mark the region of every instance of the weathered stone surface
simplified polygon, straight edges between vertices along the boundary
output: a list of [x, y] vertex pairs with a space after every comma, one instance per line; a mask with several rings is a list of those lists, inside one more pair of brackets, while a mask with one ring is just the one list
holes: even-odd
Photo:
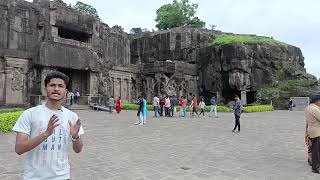
[[131, 42], [131, 63], [135, 63], [139, 62], [146, 63], [158, 61], [172, 60], [173, 61], [186, 61], [189, 59], [189, 61], [194, 63], [195, 59], [189, 58], [190, 54], [190, 50], [200, 47], [205, 46], [209, 43], [212, 38], [212, 32], [206, 29], [188, 28], [176, 28], [168, 30], [151, 33], [145, 33], [140, 36], [134, 36]]
[[[27, 97], [31, 95], [40, 95], [41, 91], [36, 89], [44, 86], [42, 81], [47, 73], [52, 70], [58, 70], [67, 74], [70, 78], [71, 82], [67, 89], [72, 91], [79, 90], [82, 96], [107, 96], [114, 95], [114, 84], [119, 85], [112, 82], [110, 72], [115, 71], [113, 75], [115, 79], [120, 79], [121, 88], [115, 92], [125, 96], [124, 101], [132, 101], [131, 97], [136, 97], [137, 95], [131, 96], [132, 84], [133, 79], [137, 78], [137, 71], [135, 66], [131, 67], [130, 62], [130, 40], [127, 34], [108, 27], [108, 25], [96, 21], [91, 17], [82, 15], [66, 5], [63, 1], [59, 0], [50, 1], [46, 0], [38, 0], [31, 3], [25, 1], [17, 0], [10, 1], [2, 0], [0, 3], [0, 69], [0, 82], [3, 87], [21, 91]], [[18, 101], [19, 96], [12, 96], [5, 98], [10, 94], [6, 91], [1, 93], [0, 100], [0, 105], [27, 104], [28, 98], [21, 98], [23, 101]], [[22, 77], [18, 66], [12, 64], [10, 58], [6, 61], [5, 57], [11, 57], [23, 59], [27, 59], [29, 63]], [[118, 70], [118, 66], [127, 68], [124, 70]], [[22, 78], [24, 83], [20, 83]], [[126, 75], [130, 72], [130, 76]]]
[[[221, 92], [224, 97], [231, 99], [233, 94], [239, 94], [239, 91], [245, 91], [255, 93], [260, 89], [262, 85], [277, 83], [278, 80], [276, 76], [278, 71], [283, 71], [287, 65], [292, 68], [289, 74], [285, 74], [283, 81], [293, 79], [304, 77], [308, 80], [314, 82], [310, 84], [310, 90], [314, 89], [317, 84], [315, 77], [306, 74], [304, 67], [304, 58], [299, 48], [292, 46], [284, 47], [265, 44], [256, 44], [246, 45], [235, 44], [233, 45], [211, 46], [197, 50], [197, 64], [199, 75], [199, 86], [201, 87], [200, 94], [207, 95], [211, 95], [217, 92]], [[312, 93], [303, 92], [301, 95], [307, 96]]]

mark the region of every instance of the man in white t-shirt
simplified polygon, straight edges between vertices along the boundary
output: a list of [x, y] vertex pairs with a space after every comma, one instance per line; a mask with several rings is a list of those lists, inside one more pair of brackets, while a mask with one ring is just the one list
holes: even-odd
[[153, 118], [154, 117], [157, 117], [158, 112], [160, 116], [159, 109], [159, 99], [156, 94], [153, 99], [154, 114]]
[[77, 114], [63, 107], [62, 106], [63, 100], [67, 92], [66, 88], [70, 79], [64, 74], [57, 71], [53, 71], [48, 73], [45, 79], [45, 91], [47, 98], [46, 104], [37, 106], [26, 110], [20, 117], [13, 128], [13, 131], [17, 132], [15, 148], [15, 152], [20, 155], [28, 152], [24, 168], [23, 179], [26, 180], [65, 180], [70, 179], [70, 167], [68, 157], [68, 150], [71, 142], [74, 152], [79, 153], [81, 152], [83, 145], [82, 139], [80, 137], [84, 132]]

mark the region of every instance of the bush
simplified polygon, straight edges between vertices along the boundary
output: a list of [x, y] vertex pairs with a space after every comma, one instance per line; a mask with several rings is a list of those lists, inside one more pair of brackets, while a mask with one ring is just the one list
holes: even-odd
[[0, 109], [0, 114], [11, 112], [21, 111], [25, 110], [21, 108], [11, 108], [9, 109]]
[[18, 119], [21, 115], [23, 111], [15, 111], [17, 112], [12, 112], [0, 114], [0, 132], [10, 132]]
[[139, 106], [140, 105], [134, 104], [122, 104], [121, 108], [123, 109], [121, 110], [138, 110]]
[[288, 44], [275, 40], [272, 38], [268, 37], [264, 37], [252, 35], [231, 34], [230, 34], [214, 34], [214, 38], [212, 42], [211, 41], [211, 45], [226, 45], [239, 43], [240, 44], [268, 44], [282, 47], [287, 48], [288, 46]]
[[248, 106], [243, 108], [244, 112], [247, 113], [258, 112], [273, 111], [273, 106], [271, 105], [255, 105], [253, 106]]
[[[122, 104], [122, 110], [138, 110], [139, 106], [138, 104]], [[147, 110], [149, 111], [153, 111], [153, 106], [151, 105], [147, 105]]]

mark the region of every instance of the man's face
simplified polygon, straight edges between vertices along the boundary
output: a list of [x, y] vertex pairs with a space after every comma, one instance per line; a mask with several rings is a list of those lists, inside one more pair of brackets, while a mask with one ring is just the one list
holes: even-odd
[[65, 96], [67, 91], [65, 82], [62, 79], [58, 78], [54, 78], [50, 80], [50, 81], [45, 88], [46, 93], [49, 100], [58, 101], [62, 100]]

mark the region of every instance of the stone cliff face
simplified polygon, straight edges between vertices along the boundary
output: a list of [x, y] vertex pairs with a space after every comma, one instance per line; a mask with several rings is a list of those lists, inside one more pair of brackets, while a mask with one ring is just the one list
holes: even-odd
[[[236, 94], [240, 95], [240, 91], [247, 91], [248, 103], [251, 103], [257, 100], [256, 95], [259, 90], [265, 85], [277, 87], [277, 83], [280, 81], [293, 80], [301, 77], [302, 76], [309, 81], [311, 81], [310, 88], [317, 84], [316, 79], [313, 77], [306, 74], [304, 67], [304, 59], [300, 49], [292, 46], [284, 47], [265, 44], [252, 44], [248, 45], [242, 44], [233, 44], [229, 45], [209, 46], [208, 47], [197, 49], [197, 57], [196, 61], [199, 74], [199, 93], [205, 96], [214, 94], [221, 91], [223, 99], [231, 100], [233, 95]], [[285, 77], [279, 77], [279, 71], [282, 72], [283, 70], [287, 70]], [[302, 93], [298, 95], [304, 95]]]
[[[170, 30], [144, 34], [134, 38], [131, 42], [131, 63], [153, 64], [157, 61], [169, 61], [173, 63], [182, 62], [189, 64], [195, 64], [194, 68], [196, 79], [193, 83], [197, 88], [193, 90], [185, 91], [189, 94], [196, 94], [203, 97], [207, 100], [213, 95], [218, 96], [221, 103], [228, 103], [232, 98], [236, 94], [249, 103], [264, 99], [263, 94], [261, 96], [261, 90], [270, 88], [277, 90], [277, 93], [284, 99], [277, 104], [284, 103], [291, 96], [309, 96], [317, 86], [318, 82], [314, 76], [306, 74], [304, 67], [304, 58], [300, 49], [296, 47], [288, 45], [277, 45], [265, 43], [237, 43], [214, 45], [209, 45], [215, 38], [214, 33], [225, 34], [219, 31], [215, 31], [183, 27]], [[176, 95], [186, 95], [177, 91]], [[181, 76], [176, 73], [172, 73], [177, 77]], [[185, 66], [181, 66], [182, 72]], [[253, 37], [260, 38], [258, 36]]]

